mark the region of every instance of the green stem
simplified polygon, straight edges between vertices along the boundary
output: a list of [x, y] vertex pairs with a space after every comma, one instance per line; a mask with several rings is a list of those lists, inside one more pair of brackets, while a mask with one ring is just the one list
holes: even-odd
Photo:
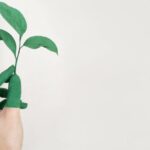
[[19, 37], [19, 43], [18, 52], [15, 63], [15, 72], [14, 72], [16, 75], [18, 61], [21, 50], [22, 46], [21, 45], [21, 37]]

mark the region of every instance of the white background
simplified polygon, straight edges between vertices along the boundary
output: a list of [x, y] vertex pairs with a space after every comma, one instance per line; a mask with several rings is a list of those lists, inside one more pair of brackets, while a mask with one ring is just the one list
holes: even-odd
[[[26, 17], [28, 24], [28, 30], [25, 35], [24, 39], [32, 35], [44, 35], [49, 37], [55, 41], [59, 48], [59, 56], [44, 49], [32, 50], [25, 48], [22, 50], [17, 74], [21, 75], [23, 88], [22, 98], [29, 103], [28, 109], [22, 111], [25, 135], [24, 142], [24, 150], [142, 150], [150, 150], [150, 59], [150, 0], [53, 0], [27, 0], [23, 1], [9, 0], [4, 0], [9, 4], [19, 9]], [[14, 62], [13, 56], [1, 41], [0, 56], [0, 71], [5, 69]], [[8, 30], [17, 38], [16, 32], [0, 17], [0, 26]]]

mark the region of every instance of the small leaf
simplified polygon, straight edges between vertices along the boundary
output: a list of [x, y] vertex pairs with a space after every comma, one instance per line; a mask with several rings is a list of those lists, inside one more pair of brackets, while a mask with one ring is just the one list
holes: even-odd
[[4, 99], [4, 100], [0, 102], [0, 109], [1, 111], [4, 107], [6, 103], [6, 99]]
[[2, 2], [0, 2], [0, 13], [5, 20], [17, 31], [20, 36], [22, 36], [25, 32], [27, 28], [27, 24], [25, 19], [21, 12], [14, 8], [9, 6], [6, 4]]
[[1, 74], [0, 72], [0, 87], [4, 82], [5, 84], [5, 80], [6, 81], [11, 77], [15, 70], [15, 66], [13, 65], [11, 65], [8, 69], [4, 70]]
[[22, 109], [26, 109], [28, 107], [28, 103], [26, 103], [21, 100], [20, 103], [20, 108]]
[[8, 91], [6, 88], [0, 88], [0, 97], [5, 98], [7, 97]]
[[11, 51], [12, 51], [15, 56], [16, 56], [16, 43], [14, 39], [9, 33], [5, 31], [0, 29], [0, 40], [3, 40], [4, 42]]
[[24, 46], [34, 49], [36, 49], [42, 47], [46, 48], [51, 51], [56, 52], [54, 53], [58, 54], [58, 50], [57, 47], [54, 42], [50, 39], [46, 37], [40, 36], [33, 36], [29, 38], [25, 41]]
[[[7, 103], [7, 99], [4, 99], [4, 100], [0, 102], [0, 110], [4, 108], [4, 107], [8, 107], [6, 104]], [[28, 104], [24, 102], [23, 103], [20, 99], [20, 108], [22, 109], [26, 109], [28, 106]], [[12, 106], [8, 106], [10, 107]], [[5, 106], [5, 105], [6, 105], [7, 106]], [[16, 106], [15, 105], [15, 107], [16, 107]]]

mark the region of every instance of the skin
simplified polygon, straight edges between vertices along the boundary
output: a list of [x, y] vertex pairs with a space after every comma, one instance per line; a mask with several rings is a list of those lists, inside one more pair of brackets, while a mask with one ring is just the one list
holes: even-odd
[[23, 141], [23, 131], [21, 119], [20, 110], [19, 108], [9, 108], [5, 107], [1, 112], [0, 110], [0, 150], [21, 150]]

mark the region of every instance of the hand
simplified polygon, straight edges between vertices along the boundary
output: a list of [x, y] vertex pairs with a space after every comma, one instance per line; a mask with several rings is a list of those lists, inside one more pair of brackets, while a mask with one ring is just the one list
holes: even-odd
[[23, 139], [23, 130], [21, 120], [20, 113], [20, 109], [18, 108], [5, 108], [1, 111], [0, 112], [0, 150], [21, 150]]
[[0, 86], [5, 83], [7, 83], [9, 84], [8, 89], [2, 88], [0, 88], [0, 97], [5, 98], [4, 100], [0, 102], [0, 145], [0, 150], [21, 150], [23, 138], [23, 132], [20, 114], [20, 108], [23, 109], [27, 107], [27, 103], [23, 103], [21, 100], [21, 82], [19, 76], [16, 74], [14, 74], [15, 67], [14, 66], [10, 66], [7, 70], [3, 71], [0, 75]]

